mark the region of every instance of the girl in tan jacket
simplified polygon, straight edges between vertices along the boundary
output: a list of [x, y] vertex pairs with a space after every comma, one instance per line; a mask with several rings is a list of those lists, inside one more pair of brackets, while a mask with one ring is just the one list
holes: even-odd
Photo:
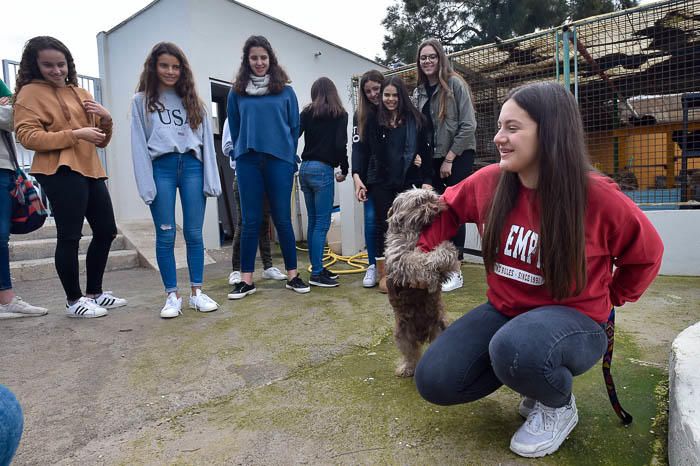
[[[55, 266], [67, 297], [66, 312], [71, 317], [100, 317], [107, 314], [107, 309], [126, 305], [126, 301], [102, 290], [102, 281], [110, 247], [117, 231], [111, 200], [105, 183], [106, 175], [96, 152], [96, 147], [105, 147], [112, 136], [112, 119], [110, 113], [85, 90], [79, 87], [73, 57], [65, 45], [53, 37], [40, 36], [30, 39], [25, 45], [16, 82], [14, 110], [15, 114], [14, 126], [17, 138], [23, 146], [35, 152], [30, 172], [36, 178], [49, 200], [57, 231]], [[87, 280], [85, 296], [80, 288], [78, 253], [84, 218], [91, 225], [92, 235], [86, 258]]]

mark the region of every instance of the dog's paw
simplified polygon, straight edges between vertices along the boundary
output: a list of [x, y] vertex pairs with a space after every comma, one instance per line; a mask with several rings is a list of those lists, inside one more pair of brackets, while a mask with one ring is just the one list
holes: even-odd
[[402, 362], [396, 369], [395, 374], [398, 377], [412, 377], [414, 374], [415, 370], [415, 366], [406, 362]]

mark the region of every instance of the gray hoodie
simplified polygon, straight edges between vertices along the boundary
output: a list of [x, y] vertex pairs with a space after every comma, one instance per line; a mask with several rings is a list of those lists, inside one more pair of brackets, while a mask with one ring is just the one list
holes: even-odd
[[3, 133], [0, 142], [0, 169], [14, 170], [14, 165], [12, 153], [13, 147], [8, 146], [12, 141], [12, 137], [10, 133], [13, 131], [13, 110], [12, 106], [6, 105], [0, 105], [0, 129]]
[[209, 115], [205, 115], [203, 122], [195, 131], [190, 128], [186, 112], [181, 99], [174, 90], [166, 90], [160, 94], [159, 99], [164, 107], [164, 111], [147, 112], [143, 93], [138, 93], [133, 97], [131, 112], [131, 141], [134, 172], [139, 194], [146, 204], [151, 204], [157, 193], [153, 175], [152, 160], [169, 153], [185, 153], [192, 152], [198, 160], [202, 161], [204, 178], [203, 191], [206, 196], [215, 197], [221, 195], [221, 188]]

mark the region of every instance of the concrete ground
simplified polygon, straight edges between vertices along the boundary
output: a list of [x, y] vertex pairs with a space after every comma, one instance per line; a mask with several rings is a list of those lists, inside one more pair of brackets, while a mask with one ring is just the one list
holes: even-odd
[[[236, 302], [226, 300], [229, 257], [224, 251], [211, 253], [218, 263], [207, 266], [205, 291], [222, 305], [219, 311], [205, 315], [187, 309], [181, 318], [164, 321], [157, 316], [164, 299], [158, 273], [145, 269], [110, 272], [105, 279], [106, 287], [129, 299], [129, 306], [98, 320], [74, 320], [62, 315], [63, 298], [58, 280], [17, 283], [16, 290], [30, 302], [50, 307], [50, 314], [41, 318], [5, 320], [0, 323], [0, 381], [15, 391], [25, 411], [25, 432], [14, 464], [529, 464], [508, 450], [509, 438], [522, 422], [517, 413], [518, 395], [504, 388], [476, 403], [451, 407], [433, 406], [419, 398], [411, 379], [398, 379], [392, 374], [398, 354], [391, 339], [392, 313], [385, 296], [361, 287], [361, 274], [341, 276], [342, 286], [298, 295], [284, 288], [284, 283], [257, 279], [258, 293]], [[700, 319], [700, 278], [660, 277], [641, 301], [619, 310], [613, 371], [623, 406], [635, 417], [632, 426], [623, 427], [609, 406], [599, 366], [575, 381], [580, 423], [558, 453], [539, 461], [544, 464], [664, 464], [666, 460], [667, 365], [669, 348], [675, 334]], [[453, 319], [485, 300], [484, 272], [481, 266], [464, 265], [465, 287], [444, 297]], [[187, 283], [186, 269], [181, 271], [180, 283]]]

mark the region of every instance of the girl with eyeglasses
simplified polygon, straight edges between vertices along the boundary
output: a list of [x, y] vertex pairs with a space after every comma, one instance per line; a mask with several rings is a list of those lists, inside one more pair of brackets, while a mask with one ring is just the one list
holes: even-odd
[[[471, 174], [476, 151], [476, 119], [468, 86], [462, 77], [453, 70], [440, 43], [435, 39], [428, 39], [419, 45], [417, 54], [418, 74], [417, 86], [414, 92], [414, 101], [426, 120], [430, 137], [429, 144], [432, 150], [433, 179], [432, 185], [437, 192], [442, 194], [448, 186], [453, 186]], [[442, 287], [444, 293], [464, 286], [461, 271], [452, 273]], [[452, 240], [459, 252], [461, 260], [465, 237], [465, 228], [462, 224]], [[426, 163], [432, 162], [428, 158], [426, 153]]]

